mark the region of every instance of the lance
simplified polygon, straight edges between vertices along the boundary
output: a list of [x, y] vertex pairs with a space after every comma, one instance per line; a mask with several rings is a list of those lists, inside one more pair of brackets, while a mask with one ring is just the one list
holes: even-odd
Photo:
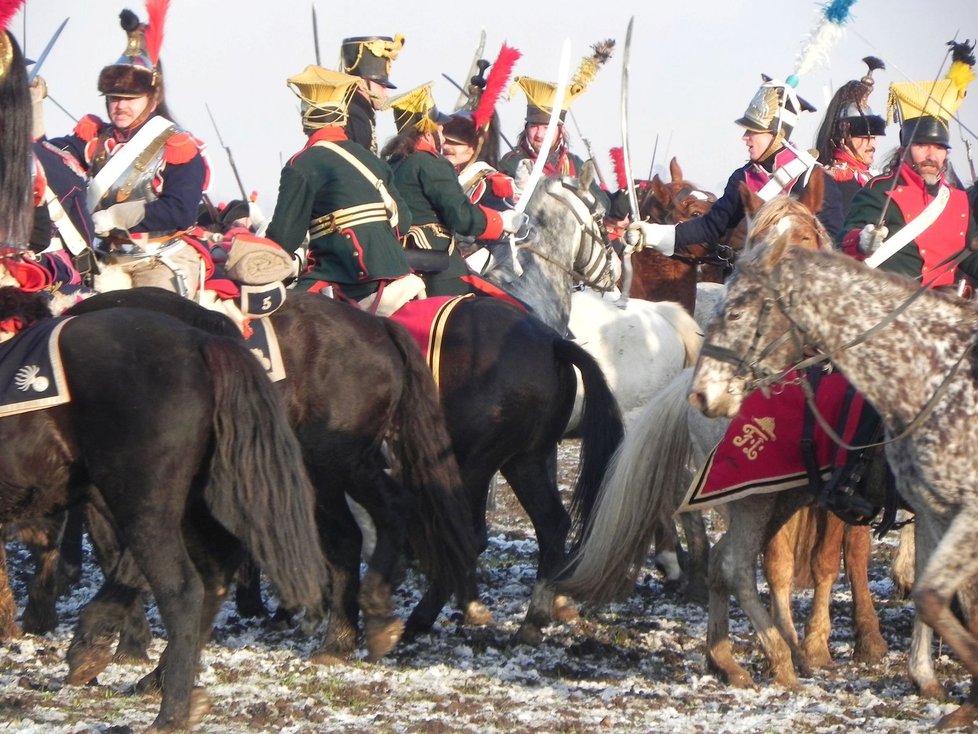
[[[483, 28], [480, 33], [480, 39], [468, 72], [465, 78], [467, 84], [471, 83], [472, 78], [480, 74], [480, 69], [479, 62], [483, 61], [483, 57], [486, 41], [486, 30]], [[454, 111], [458, 111], [464, 108], [468, 102], [470, 97], [468, 89], [457, 84], [453, 81], [452, 83], [460, 90], [460, 95], [454, 107]]]
[[37, 76], [43, 64], [62, 32], [70, 18], [66, 18], [56, 30], [50, 39], [42, 52], [34, 64], [32, 69], [28, 75], [28, 83], [31, 83]]
[[312, 26], [314, 45], [315, 57], [317, 66], [321, 66], [320, 48], [319, 44], [318, 29], [317, 17], [315, 5], [313, 3], [312, 8]]
[[[632, 222], [638, 222], [640, 218], [630, 158], [627, 120], [628, 116], [627, 106], [628, 96], [629, 69], [630, 51], [634, 20], [633, 15], [628, 22], [623, 58], [621, 89], [621, 125], [623, 164], [626, 179], [629, 208]], [[628, 302], [633, 274], [630, 248], [626, 247], [623, 256], [622, 291], [617, 305], [621, 308], [625, 308]]]
[[211, 120], [220, 144], [225, 150], [228, 160], [242, 196], [243, 200], [248, 201], [248, 196], [244, 187], [234, 160], [230, 147], [224, 143], [223, 139], [220, 132], [215, 119], [209, 107], [205, 102], [205, 107]]
[[656, 136], [653, 149], [652, 158], [650, 165], [649, 173], [647, 181], [651, 181], [654, 174], [654, 167], [656, 159], [659, 140], [659, 133], [657, 133]]
[[573, 110], [569, 110], [568, 113], [573, 123], [578, 136], [584, 145], [589, 158], [592, 162], [600, 184], [603, 189], [607, 189], [607, 183], [596, 158], [593, 153], [592, 147], [589, 139], [584, 136], [574, 114]]

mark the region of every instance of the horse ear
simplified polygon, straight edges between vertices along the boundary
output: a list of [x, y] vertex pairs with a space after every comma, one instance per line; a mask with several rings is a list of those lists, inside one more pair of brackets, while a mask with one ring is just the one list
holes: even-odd
[[673, 157], [670, 162], [670, 169], [671, 181], [674, 182], [684, 181], [683, 172], [675, 157]]
[[669, 194], [666, 186], [662, 181], [658, 174], [655, 174], [650, 183], [653, 194], [657, 200], [663, 203], [667, 202], [669, 199]]
[[744, 182], [739, 183], [739, 190], [741, 201], [748, 216], [753, 216], [756, 212], [764, 203], [762, 199], [757, 194], [750, 190]]
[[799, 200], [812, 214], [816, 214], [821, 210], [824, 200], [825, 178], [825, 169], [820, 165], [815, 167], [811, 174], [807, 185]]
[[517, 164], [517, 168], [515, 172], [514, 181], [517, 190], [522, 190], [527, 182], [529, 178], [532, 169], [533, 161], [528, 158], [524, 158]]
[[592, 160], [588, 159], [583, 165], [578, 177], [580, 185], [582, 191], [589, 191], [595, 178], [595, 167]]

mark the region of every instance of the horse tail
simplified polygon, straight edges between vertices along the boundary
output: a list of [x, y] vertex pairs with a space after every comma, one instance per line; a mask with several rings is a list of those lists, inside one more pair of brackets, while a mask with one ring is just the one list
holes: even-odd
[[395, 321], [383, 319], [392, 342], [401, 354], [404, 365], [404, 387], [397, 408], [398, 434], [394, 443], [399, 454], [403, 483], [415, 500], [414, 518], [410, 524], [411, 540], [420, 565], [432, 585], [454, 593], [461, 599], [478, 557], [477, 543], [470, 519], [472, 515], [464, 490], [436, 384], [417, 345], [407, 330]]
[[572, 512], [577, 519], [589, 516], [596, 500], [602, 479], [616, 449], [622, 441], [624, 431], [621, 414], [614, 396], [597, 361], [584, 349], [572, 341], [561, 339], [554, 342], [554, 350], [558, 361], [572, 364], [580, 371], [584, 393], [583, 407], [580, 422], [576, 430], [581, 439], [580, 469], [572, 498]]
[[690, 367], [696, 364], [703, 341], [703, 334], [699, 325], [686, 309], [677, 303], [669, 301], [657, 302], [659, 313], [676, 331], [684, 347], [686, 357], [684, 367]]
[[684, 372], [679, 375], [643, 409], [613, 458], [601, 486], [597, 500], [590, 515], [583, 518], [581, 538], [571, 558], [568, 575], [560, 581], [561, 588], [577, 598], [603, 603], [625, 595], [630, 592], [646, 559], [657, 529], [673, 522], [672, 517], [679, 504], [679, 490], [686, 488], [687, 468], [692, 448], [687, 425], [689, 374]]
[[257, 360], [238, 341], [209, 335], [203, 351], [214, 386], [213, 424], [214, 442], [210, 476], [203, 495], [209, 509], [228, 531], [240, 539], [277, 588], [286, 607], [304, 607], [313, 615], [322, 616], [322, 602], [329, 579], [326, 562], [321, 552], [314, 512], [314, 490], [305, 472], [301, 448], [290, 427], [278, 393]]

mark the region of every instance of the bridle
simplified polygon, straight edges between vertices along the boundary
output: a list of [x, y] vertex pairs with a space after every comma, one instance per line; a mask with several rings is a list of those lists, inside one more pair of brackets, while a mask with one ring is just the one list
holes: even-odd
[[588, 191], [582, 191], [581, 187], [573, 180], [561, 179], [562, 186], [581, 202], [588, 211], [588, 216], [583, 215], [567, 198], [548, 190], [547, 194], [567, 208], [577, 222], [580, 232], [572, 265], [569, 269], [562, 263], [533, 247], [532, 241], [525, 241], [516, 245], [517, 250], [525, 250], [565, 272], [574, 280], [585, 286], [601, 291], [611, 290], [614, 286], [614, 276], [612, 268], [614, 252], [606, 242], [602, 226], [603, 215], [593, 195]]
[[[679, 224], [702, 215], [695, 213], [689, 214], [689, 205], [694, 202], [707, 202], [712, 206], [717, 200], [716, 195], [698, 188], [685, 181], [683, 186], [670, 196], [666, 204], [657, 198], [651, 185], [647, 187], [639, 204], [640, 213], [649, 208], [653, 209], [647, 216], [653, 221], [663, 224]], [[702, 264], [716, 265], [728, 272], [733, 268], [734, 250], [728, 245], [722, 244], [706, 250], [704, 255], [696, 255], [688, 251], [673, 254], [671, 259], [678, 260], [691, 266]]]

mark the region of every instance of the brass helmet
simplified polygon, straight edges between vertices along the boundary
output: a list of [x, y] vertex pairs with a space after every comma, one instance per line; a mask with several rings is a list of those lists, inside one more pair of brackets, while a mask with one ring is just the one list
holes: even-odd
[[120, 25], [127, 35], [127, 43], [122, 55], [114, 62], [101, 70], [98, 80], [98, 91], [105, 96], [136, 98], [145, 95], [158, 99], [162, 96], [163, 86], [159, 54], [163, 38], [163, 26], [165, 11], [158, 0], [148, 0], [147, 7], [149, 21], [143, 24], [133, 11], [126, 9], [120, 13]]

